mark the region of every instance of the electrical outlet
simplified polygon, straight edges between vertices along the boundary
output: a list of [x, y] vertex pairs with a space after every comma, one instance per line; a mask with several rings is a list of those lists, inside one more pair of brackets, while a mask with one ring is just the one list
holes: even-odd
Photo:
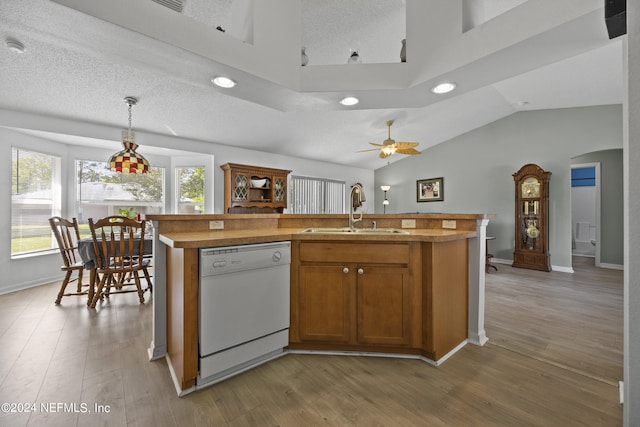
[[416, 220], [414, 219], [402, 219], [402, 221], [401, 225], [403, 229], [406, 228], [411, 228], [415, 229], [416, 227]]
[[209, 221], [209, 229], [212, 230], [220, 230], [224, 229], [224, 221], [219, 220], [215, 220], [213, 221]]
[[457, 220], [442, 220], [442, 228], [445, 229], [455, 229], [457, 228], [456, 221]]

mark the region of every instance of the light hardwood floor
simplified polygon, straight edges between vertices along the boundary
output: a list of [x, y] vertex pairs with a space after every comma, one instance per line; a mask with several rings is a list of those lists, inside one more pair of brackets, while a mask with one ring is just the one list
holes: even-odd
[[[622, 377], [622, 272], [594, 268], [590, 259], [575, 258], [576, 274], [535, 272], [498, 264], [498, 271], [487, 275], [486, 329], [490, 340], [484, 347], [468, 345], [438, 368], [417, 360], [362, 357], [307, 355], [288, 355], [209, 388], [177, 398], [165, 360], [148, 362], [146, 349], [151, 337], [151, 302], [139, 306], [135, 294], [115, 295], [95, 310], [87, 309], [82, 298], [65, 297], [60, 306], [53, 305], [58, 283], [0, 296], [0, 402], [37, 404], [35, 413], [0, 413], [0, 426], [241, 426], [264, 425], [297, 426], [318, 425], [341, 426], [617, 426], [622, 425], [622, 408], [618, 401], [618, 382]], [[94, 404], [104, 405], [110, 412], [95, 413]], [[48, 404], [49, 412], [43, 411], [42, 404]]]

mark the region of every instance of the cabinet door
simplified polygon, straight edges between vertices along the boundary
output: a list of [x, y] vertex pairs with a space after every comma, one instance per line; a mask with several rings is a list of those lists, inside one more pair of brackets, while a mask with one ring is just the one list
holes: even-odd
[[274, 203], [281, 204], [286, 207], [287, 199], [287, 176], [274, 176], [273, 179], [272, 192], [273, 190], [273, 199]]
[[233, 174], [233, 178], [232, 187], [233, 191], [232, 196], [232, 200], [235, 201], [244, 202], [248, 201], [249, 196], [250, 180], [249, 176], [245, 174]]
[[353, 322], [351, 318], [352, 309], [350, 307], [354, 298], [351, 293], [354, 286], [350, 285], [353, 281], [354, 276], [350, 272], [350, 268], [337, 265], [329, 265], [327, 266], [301, 266], [299, 270], [299, 334], [302, 341], [336, 342], [345, 343], [349, 342], [351, 337], [350, 329]]
[[408, 268], [398, 267], [374, 267], [365, 265], [357, 268], [357, 328], [358, 342], [364, 344], [401, 345], [409, 345], [411, 336], [411, 288], [409, 280]]

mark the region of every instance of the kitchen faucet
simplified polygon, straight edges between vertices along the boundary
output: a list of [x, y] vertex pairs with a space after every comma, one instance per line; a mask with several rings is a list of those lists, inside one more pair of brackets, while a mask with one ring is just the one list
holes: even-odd
[[349, 205], [349, 227], [351, 231], [355, 231], [355, 224], [363, 220], [363, 215], [362, 211], [357, 219], [354, 215], [355, 211], [357, 208], [362, 206], [362, 204], [366, 199], [364, 194], [362, 185], [360, 183], [356, 183], [351, 187]]

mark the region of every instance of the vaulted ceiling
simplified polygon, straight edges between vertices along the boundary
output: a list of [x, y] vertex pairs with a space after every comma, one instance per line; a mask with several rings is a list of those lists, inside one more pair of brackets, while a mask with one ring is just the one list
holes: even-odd
[[[23, 54], [0, 48], [0, 109], [118, 127], [126, 126], [125, 95], [140, 98], [134, 112], [134, 129], [151, 132], [374, 169], [403, 158], [399, 154], [380, 160], [375, 152], [356, 153], [386, 138], [386, 120], [395, 120], [391, 135], [396, 140], [420, 142], [420, 151], [518, 111], [622, 103], [622, 42], [607, 38], [601, 0], [501, 0], [512, 5], [496, 13], [489, 0], [271, 0], [267, 3], [253, 0], [185, 0], [183, 11], [178, 13], [150, 0], [20, 0], [0, 0], [0, 36], [20, 41], [26, 47]], [[115, 149], [119, 146], [117, 132], [111, 142], [33, 125], [33, 130], [50, 139]], [[211, 85], [212, 76], [227, 74], [239, 83], [236, 88], [223, 90]], [[434, 95], [429, 88], [443, 80], [455, 81], [457, 90], [445, 95]], [[360, 104], [346, 108], [337, 102], [346, 94], [360, 97]], [[359, 50], [363, 64], [346, 65], [351, 48]], [[407, 38], [407, 63], [399, 63], [400, 40]], [[310, 65], [300, 67], [300, 47], [306, 46]]]

